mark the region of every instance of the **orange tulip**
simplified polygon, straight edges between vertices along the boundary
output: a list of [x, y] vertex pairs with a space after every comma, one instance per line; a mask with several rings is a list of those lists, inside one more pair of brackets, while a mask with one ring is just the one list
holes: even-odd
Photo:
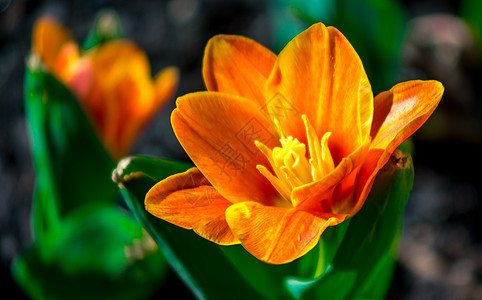
[[43, 62], [44, 66], [70, 88], [80, 101], [104, 145], [114, 159], [118, 159], [127, 154], [139, 132], [161, 107], [172, 98], [177, 87], [179, 76], [178, 68], [170, 67], [163, 70], [152, 80], [149, 62], [145, 53], [134, 44], [127, 40], [110, 41], [84, 53], [80, 53], [79, 47], [72, 39], [70, 33], [54, 20], [44, 17], [37, 21], [34, 27], [32, 41], [32, 52]]
[[438, 81], [412, 81], [401, 83], [373, 98], [370, 84], [358, 55], [346, 39], [337, 29], [318, 23], [295, 37], [277, 56], [256, 42], [241, 36], [222, 35], [212, 38], [206, 47], [203, 66], [203, 74], [208, 91], [189, 94], [177, 99], [177, 106], [171, 118], [174, 131], [181, 144], [196, 166], [186, 172], [169, 177], [155, 185], [146, 196], [146, 208], [151, 214], [181, 227], [194, 230], [200, 236], [221, 245], [240, 244], [250, 253], [264, 262], [275, 264], [288, 263], [305, 254], [317, 244], [323, 231], [329, 226], [335, 226], [358, 212], [366, 199], [377, 173], [400, 143], [410, 136], [426, 121], [440, 101], [444, 88]]

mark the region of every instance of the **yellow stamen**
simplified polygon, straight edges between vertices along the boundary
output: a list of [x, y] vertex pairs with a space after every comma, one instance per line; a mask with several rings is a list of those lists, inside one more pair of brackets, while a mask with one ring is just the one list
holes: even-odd
[[283, 197], [284, 198], [289, 200], [290, 196], [291, 189], [288, 187], [283, 183], [275, 176], [271, 174], [271, 173], [265, 166], [261, 165], [257, 165], [256, 167], [261, 174], [266, 177], [275, 188]]
[[295, 138], [291, 136], [285, 137], [278, 120], [274, 120], [274, 124], [280, 135], [281, 147], [276, 147], [271, 150], [261, 142], [255, 140], [255, 144], [259, 149], [267, 158], [275, 174], [272, 174], [264, 165], [257, 165], [258, 171], [265, 177], [266, 177], [283, 198], [289, 201], [291, 192], [296, 187], [322, 179], [327, 174], [333, 170], [335, 166], [328, 145], [328, 140], [332, 132], [326, 132], [320, 140], [305, 114], [301, 116], [305, 125], [307, 141], [309, 150], [307, 155], [306, 146]]

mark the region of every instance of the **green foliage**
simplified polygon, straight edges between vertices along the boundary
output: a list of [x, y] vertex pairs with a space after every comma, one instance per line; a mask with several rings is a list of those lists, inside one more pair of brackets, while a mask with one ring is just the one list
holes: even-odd
[[191, 231], [180, 228], [150, 215], [144, 208], [144, 198], [149, 189], [157, 182], [171, 175], [189, 169], [193, 165], [146, 157], [132, 157], [120, 162], [114, 176], [129, 207], [134, 213], [163, 250], [170, 265], [198, 299], [323, 299], [328, 297], [332, 299], [383, 299], [390, 284], [394, 266], [401, 225], [401, 218], [413, 181], [413, 168], [410, 156], [398, 150], [388, 164], [379, 172], [371, 193], [361, 211], [350, 220], [327, 230], [322, 236], [319, 245], [303, 257], [289, 264], [278, 266], [265, 264], [257, 260], [239, 246], [222, 247], [203, 239]]
[[[47, 237], [48, 242], [35, 244], [18, 258], [13, 268], [13, 274], [16, 280], [32, 299], [47, 299], [51, 300], [76, 299], [146, 299], [159, 287], [159, 283], [164, 273], [165, 259], [160, 251], [153, 248], [141, 249], [144, 244], [150, 239], [131, 216], [113, 206], [89, 206], [76, 211], [67, 217], [55, 231], [49, 231]], [[144, 256], [126, 256], [127, 250], [138, 248]]]
[[34, 220], [33, 228], [36, 238], [42, 239], [43, 233], [56, 227], [62, 217], [78, 207], [87, 203], [115, 203], [117, 196], [116, 186], [110, 180], [111, 171], [114, 167], [114, 163], [100, 142], [76, 99], [69, 90], [50, 74], [41, 70], [40, 66], [32, 66], [26, 69], [25, 82], [25, 106], [29, 127], [34, 167], [36, 172], [36, 190], [34, 200], [33, 216]]
[[159, 287], [166, 265], [164, 256], [135, 219], [118, 206], [119, 191], [110, 178], [114, 163], [103, 147], [75, 97], [52, 75], [42, 70], [41, 64], [32, 57], [25, 74], [25, 104], [30, 133], [33, 160], [36, 174], [36, 184], [33, 201], [32, 216], [34, 243], [30, 248], [18, 257], [12, 268], [14, 278], [32, 299], [146, 299]]

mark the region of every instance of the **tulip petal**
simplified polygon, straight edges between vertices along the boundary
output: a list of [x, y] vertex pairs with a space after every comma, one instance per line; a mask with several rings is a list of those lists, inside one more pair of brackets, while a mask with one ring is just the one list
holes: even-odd
[[56, 63], [57, 56], [59, 53], [63, 45], [71, 41], [71, 37], [70, 33], [54, 20], [48, 17], [41, 17], [35, 24], [32, 36], [32, 44], [33, 52], [40, 56], [41, 59], [49, 69], [54, 70]]
[[276, 59], [276, 55], [260, 44], [246, 37], [231, 35], [219, 35], [210, 39], [206, 47], [203, 63], [203, 74], [206, 86], [209, 91], [217, 91], [240, 96], [258, 101], [259, 105], [264, 105], [265, 99], [265, 85]]
[[120, 40], [107, 43], [92, 52], [92, 63], [95, 77], [104, 99], [94, 102], [95, 98], [90, 98], [86, 106], [92, 110], [91, 115], [95, 116], [96, 123], [107, 147], [116, 159], [127, 153], [139, 131], [144, 123], [145, 111], [150, 110], [155, 99], [156, 92], [150, 76], [150, 67], [146, 54], [134, 44], [128, 41]]
[[75, 42], [65, 42], [62, 46], [57, 53], [57, 56], [55, 61], [55, 65], [53, 69], [54, 73], [63, 80], [67, 81], [71, 77], [73, 72], [75, 71], [75, 67], [78, 62], [80, 58], [79, 47]]
[[370, 149], [363, 163], [357, 173], [354, 186], [352, 189], [353, 191], [351, 199], [346, 203], [345, 208], [350, 216], [356, 214], [362, 207], [370, 191], [379, 170], [383, 167], [390, 157], [391, 154], [388, 151], [380, 149]]
[[[117, 158], [127, 154], [135, 139], [139, 136], [139, 132], [150, 122], [160, 109], [166, 105], [168, 101], [172, 99], [177, 88], [179, 77], [179, 72], [177, 68], [173, 67], [168, 67], [160, 72], [152, 83], [149, 77], [145, 77], [139, 74], [137, 78], [133, 78], [127, 73], [123, 82], [119, 81], [116, 88], [120, 88], [119, 92], [115, 93], [119, 98], [123, 98], [123, 105], [118, 106], [120, 115], [112, 115], [112, 117], [117, 119], [117, 135], [112, 135], [112, 137], [116, 137], [118, 153]], [[115, 111], [113, 106], [111, 112]], [[139, 92], [142, 89], [145, 93]], [[123, 84], [126, 87], [122, 88]], [[134, 91], [134, 94], [129, 94]]]
[[442, 84], [437, 81], [423, 81], [417, 80], [398, 84], [388, 91], [382, 92], [374, 98], [375, 108], [371, 134], [373, 139], [368, 154], [357, 175], [355, 188], [352, 200], [350, 215], [352, 215], [359, 211], [369, 193], [377, 173], [385, 164], [389, 159], [391, 154], [401, 143], [415, 132], [419, 128], [423, 125], [433, 112], [441, 99], [444, 89]]
[[[156, 93], [156, 100], [153, 104], [154, 112], [158, 108], [163, 106], [172, 99], [177, 88], [180, 76], [178, 68], [174, 67], [167, 67], [159, 72], [155, 78], [154, 82]], [[151, 108], [149, 111], [153, 111]]]
[[103, 45], [93, 52], [93, 56], [92, 58], [97, 69], [98, 74], [103, 76], [106, 81], [102, 83], [107, 86], [112, 86], [118, 77], [122, 77], [126, 73], [134, 73], [136, 77], [147, 76], [145, 77], [150, 77], [150, 67], [148, 59], [145, 53], [133, 43], [127, 40], [115, 40]]
[[269, 147], [277, 146], [279, 137], [272, 133], [269, 121], [265, 119], [258, 104], [245, 98], [214, 92], [199, 92], [186, 95], [177, 99], [177, 107], [173, 112], [171, 118], [173, 129], [179, 141], [194, 163], [221, 195], [232, 202], [253, 201], [265, 204], [271, 204], [275, 191], [271, 184], [256, 170], [256, 164], [269, 165], [268, 161], [255, 145], [254, 141], [259, 140]]
[[444, 89], [443, 85], [437, 81], [424, 81], [418, 80], [400, 83], [396, 85], [388, 91], [381, 93], [375, 97], [374, 102], [377, 109], [374, 114], [373, 128], [371, 134], [373, 138], [371, 148], [374, 149], [383, 149], [391, 153], [407, 138], [423, 125], [433, 112], [441, 99]]
[[290, 262], [305, 254], [317, 244], [321, 234], [328, 226], [332, 226], [340, 223], [345, 219], [344, 215], [327, 214], [320, 216], [316, 216], [307, 212], [290, 208], [284, 208], [268, 206], [264, 206], [254, 202], [244, 202], [231, 205], [226, 211], [226, 220], [234, 235], [240, 240], [243, 247], [258, 259], [265, 262], [273, 264], [281, 264]]
[[95, 85], [92, 65], [90, 60], [80, 56], [78, 45], [73, 42], [68, 42], [61, 49], [58, 54], [54, 71], [56, 75], [66, 83], [67, 85], [81, 101], [84, 101], [90, 97], [95, 89]]
[[196, 167], [185, 172], [174, 175], [158, 183], [147, 193], [145, 202], [146, 210], [155, 216], [180, 227], [187, 229], [191, 229], [199, 235], [213, 242], [223, 245], [230, 245], [239, 243], [230, 230], [226, 222], [225, 215], [225, 211], [232, 203], [223, 198], [209, 183], [199, 171]]
[[335, 163], [338, 163], [362, 144], [370, 134], [371, 123], [373, 112], [373, 98], [370, 85], [360, 59], [355, 51], [346, 39], [337, 29], [319, 23], [312, 26], [294, 38], [280, 53], [267, 83], [267, 112], [278, 119], [285, 134], [295, 136], [301, 141], [306, 142], [304, 125], [301, 119], [302, 114], [306, 114], [314, 129], [320, 136], [327, 132], [332, 132], [329, 144]]
[[356, 214], [362, 207], [370, 191], [378, 171], [384, 166], [397, 146], [415, 132], [428, 118], [439, 102], [443, 91], [442, 85], [435, 81], [411, 81], [397, 85], [389, 91], [379, 94], [375, 99], [375, 108], [372, 126], [372, 133], [373, 140], [360, 168], [341, 181], [333, 193], [333, 199], [342, 199], [340, 210], [350, 215]]

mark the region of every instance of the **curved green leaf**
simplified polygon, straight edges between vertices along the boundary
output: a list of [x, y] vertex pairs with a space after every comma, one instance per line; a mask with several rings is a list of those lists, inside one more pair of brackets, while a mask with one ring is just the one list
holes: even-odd
[[281, 283], [285, 275], [293, 271], [295, 266], [294, 264], [279, 266], [268, 265], [257, 260], [239, 246], [221, 247], [200, 237], [193, 232], [178, 227], [150, 215], [144, 208], [144, 198], [149, 189], [157, 182], [169, 176], [189, 169], [193, 165], [160, 159], [141, 157], [130, 157], [120, 162], [114, 174], [114, 179], [119, 185], [123, 195], [129, 207], [134, 213], [163, 250], [171, 266], [198, 299], [291, 299]]
[[143, 248], [151, 240], [132, 216], [127, 214], [116, 203], [119, 197], [118, 189], [110, 179], [114, 163], [100, 142], [77, 100], [66, 87], [50, 74], [42, 70], [41, 64], [32, 55], [25, 76], [25, 104], [30, 134], [32, 153], [36, 176], [32, 213], [34, 244], [30, 249], [20, 255], [12, 269], [15, 279], [33, 299], [141, 299], [149, 297], [158, 287], [166, 266], [164, 257], [155, 244], [151, 243], [152, 249]]
[[[115, 165], [100, 142], [77, 100], [68, 89], [49, 73], [42, 71], [40, 66], [30, 62], [25, 75], [25, 108], [28, 121], [32, 152], [37, 181], [33, 212], [34, 224], [34, 233], [37, 238], [41, 238], [44, 232], [58, 226], [61, 218], [76, 208], [86, 203], [115, 203], [118, 193], [115, 185], [110, 181], [110, 174]], [[31, 61], [36, 60], [32, 57]]]

